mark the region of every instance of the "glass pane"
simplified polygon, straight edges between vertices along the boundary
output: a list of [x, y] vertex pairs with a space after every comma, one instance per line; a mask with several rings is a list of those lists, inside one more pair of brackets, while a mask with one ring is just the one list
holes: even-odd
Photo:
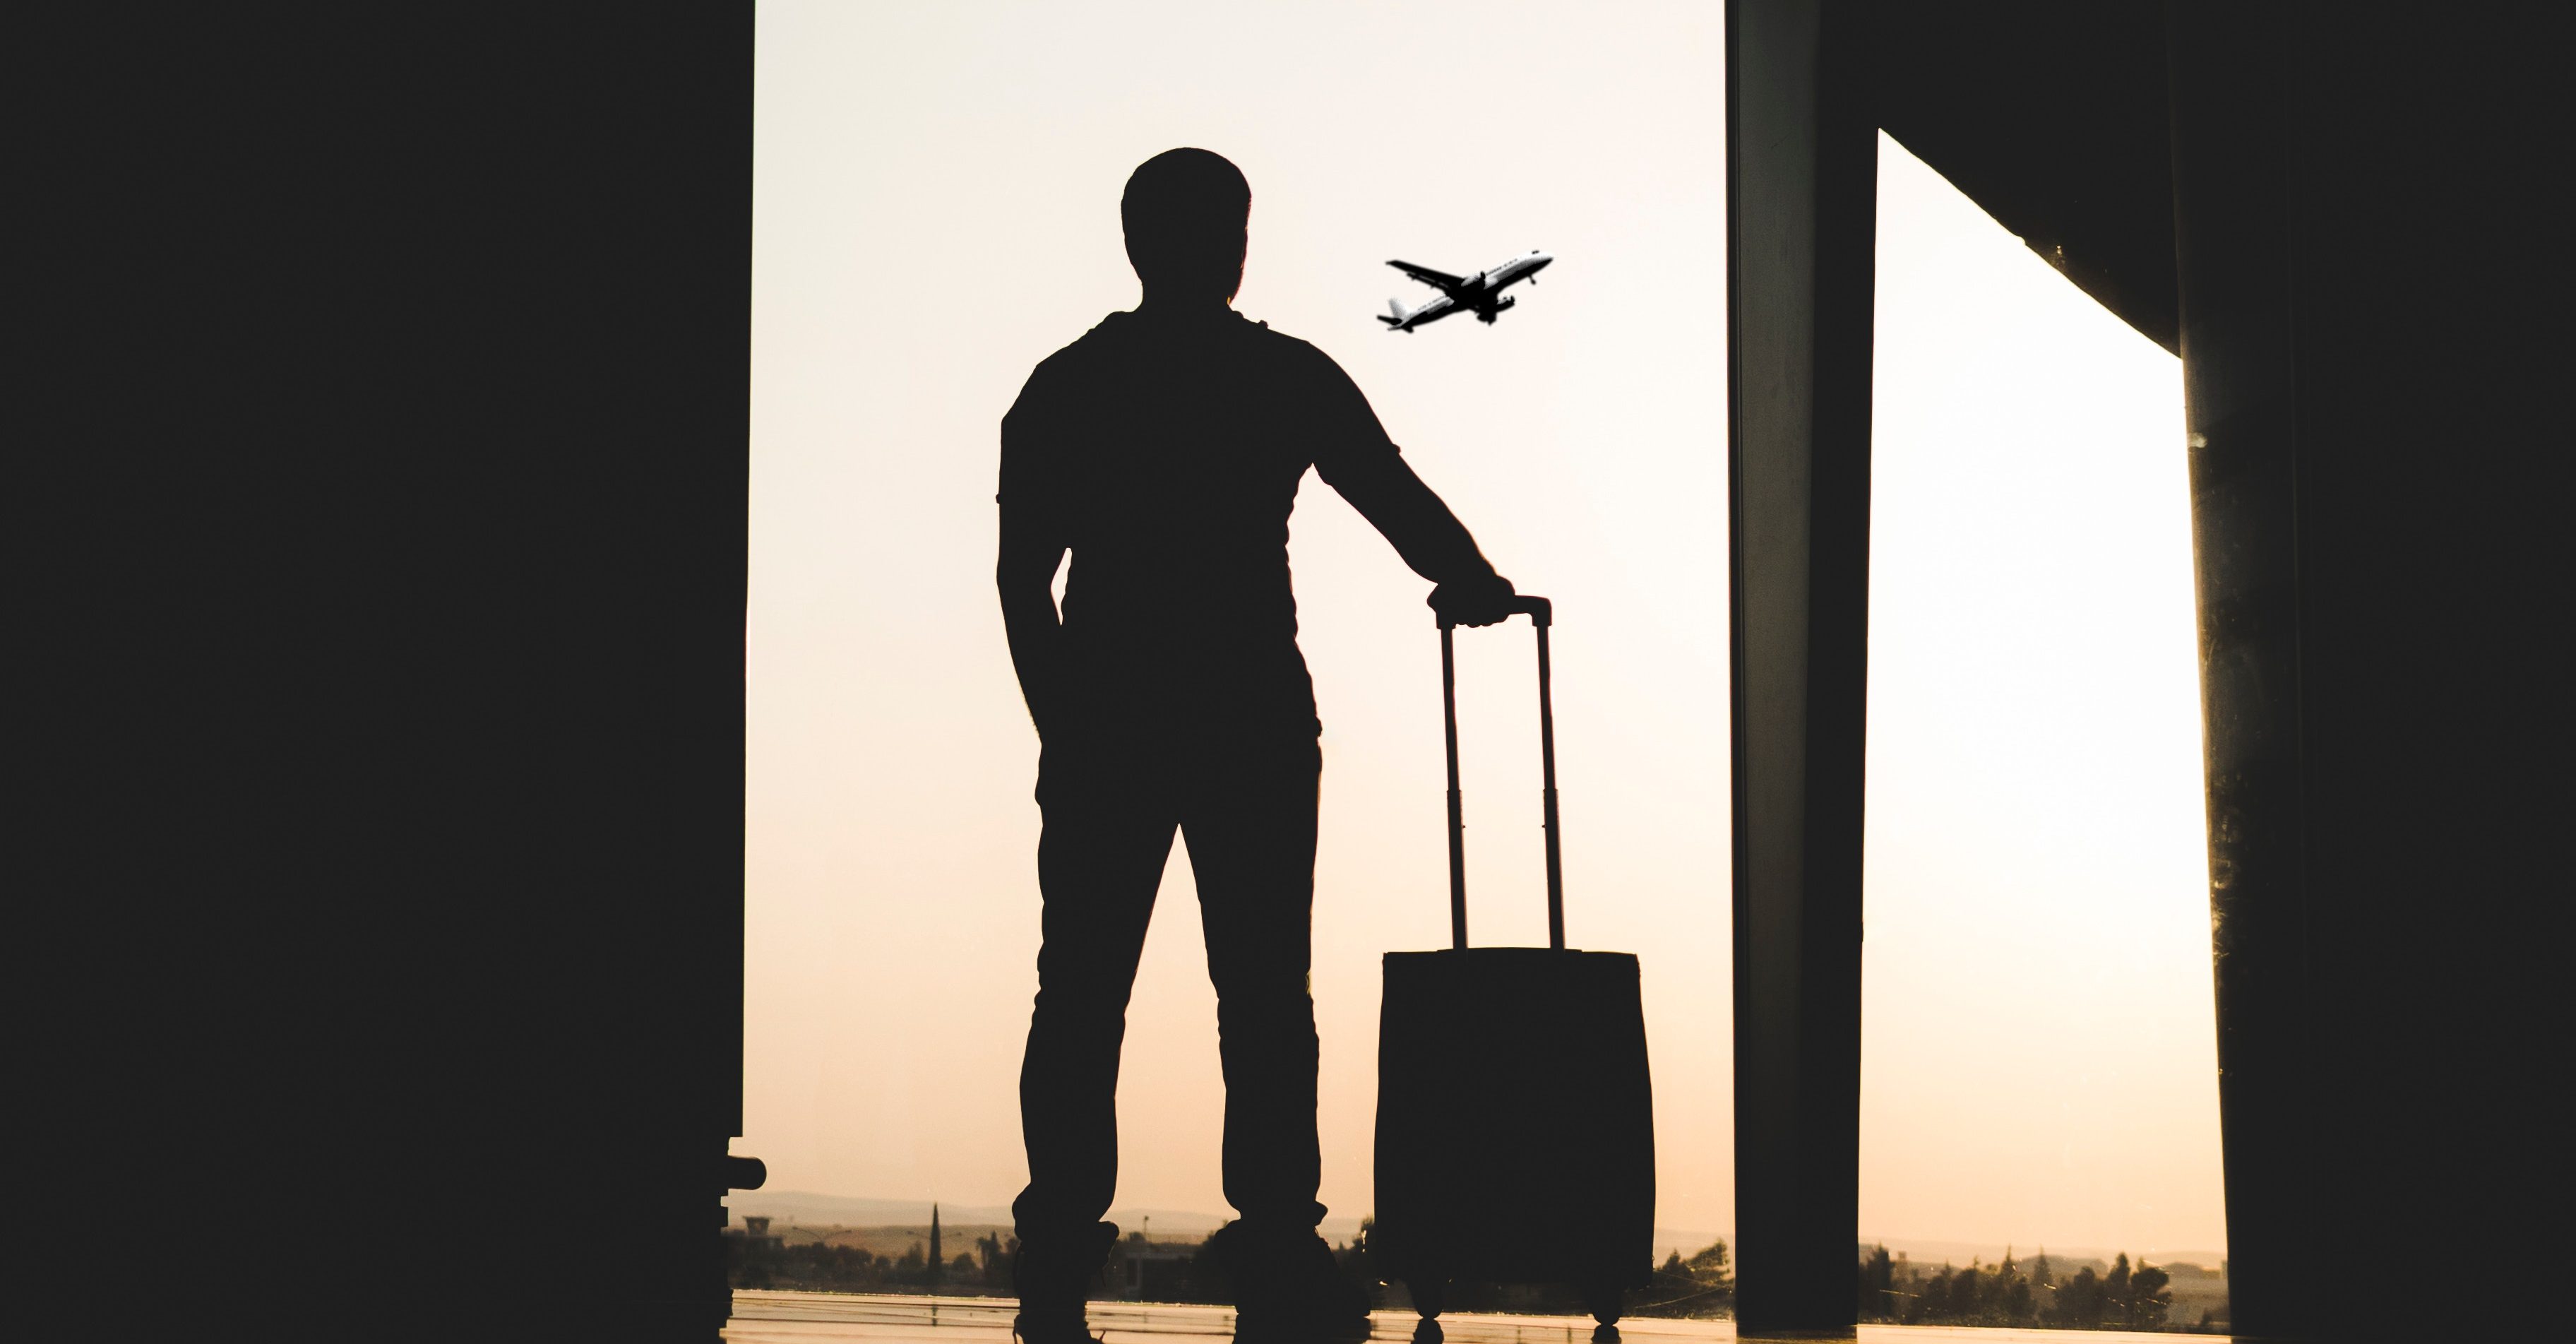
[[[1314, 343], [1349, 371], [1411, 463], [1469, 526], [1505, 575], [1559, 603], [1554, 662], [1569, 942], [1642, 955], [1659, 1137], [1659, 1251], [1701, 1252], [1730, 1229], [1722, 93], [1721, 12], [1700, 4], [1530, 15], [1502, 26], [1479, 4], [1386, 5], [762, 5], [759, 15], [751, 591], [746, 1151], [769, 1162], [770, 1187], [732, 1203], [798, 1225], [882, 1226], [872, 1256], [925, 1244], [935, 1197], [947, 1255], [974, 1248], [1025, 1180], [1016, 1087], [1038, 947], [1036, 748], [1005, 649], [993, 586], [997, 425], [1037, 362], [1137, 297], [1120, 236], [1119, 191], [1140, 159], [1180, 143], [1212, 147], [1244, 168], [1255, 194], [1240, 312]], [[1312, 977], [1321, 1028], [1325, 1231], [1341, 1242], [1370, 1211], [1382, 954], [1449, 944], [1438, 646], [1422, 582], [1331, 488], [1307, 478], [1291, 538], [1303, 645], [1326, 726]], [[1188, 855], [1175, 846], [1127, 1019], [1116, 1222], [1184, 1243], [1231, 1216], [1218, 1179], [1222, 1084]], [[1461, 727], [1474, 942], [1545, 945], [1531, 632], [1520, 622], [1460, 634]], [[1491, 326], [1465, 314], [1401, 335], [1375, 319], [1434, 297], [1387, 258], [1468, 277], [1540, 247], [1557, 259]]]
[[[2144, 1262], [2170, 1276], [2164, 1320], [2187, 1325], [2224, 1314], [2224, 1249], [2189, 522], [2179, 362], [2099, 307], [1902, 147], [1882, 136], [1874, 452], [1860, 1240], [1890, 1249], [1894, 1291], [1876, 1304], [1895, 1318], [2003, 1323], [2120, 1317], [2068, 1283], [2081, 1270], [2131, 1283]], [[1957, 1287], [1973, 1265], [1985, 1292]]]

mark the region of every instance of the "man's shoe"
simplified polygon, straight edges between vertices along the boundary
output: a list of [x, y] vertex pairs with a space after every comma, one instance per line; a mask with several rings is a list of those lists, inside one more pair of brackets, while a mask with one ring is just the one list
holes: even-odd
[[1356, 1341], [1368, 1339], [1372, 1327], [1367, 1293], [1336, 1264], [1330, 1246], [1309, 1228], [1290, 1233], [1245, 1237], [1237, 1281], [1237, 1344], [1318, 1344], [1325, 1341]]
[[1013, 1324], [1013, 1335], [1024, 1344], [1097, 1344], [1087, 1325], [1086, 1306], [1089, 1293], [1119, 1232], [1114, 1224], [1101, 1223], [1066, 1236], [1024, 1235], [1013, 1258], [1013, 1281], [1020, 1308]]

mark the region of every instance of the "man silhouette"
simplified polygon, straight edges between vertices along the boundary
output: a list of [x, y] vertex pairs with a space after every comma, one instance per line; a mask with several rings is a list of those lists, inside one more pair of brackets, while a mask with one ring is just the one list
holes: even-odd
[[[1115, 1086], [1127, 1003], [1162, 870], [1176, 829], [1189, 846], [1218, 1012], [1224, 1086], [1223, 1190], [1241, 1217], [1229, 1237], [1240, 1337], [1248, 1341], [1365, 1336], [1367, 1304], [1318, 1235], [1317, 1040], [1308, 981], [1320, 728], [1297, 634], [1286, 547], [1288, 515], [1309, 465], [1355, 506], [1435, 588], [1430, 604], [1465, 625], [1503, 620], [1514, 594], [1449, 510], [1407, 466], [1350, 378], [1318, 349], [1233, 313], [1246, 251], [1250, 190], [1235, 165], [1208, 150], [1180, 148], [1137, 167], [1120, 202], [1127, 249], [1144, 296], [1038, 366], [1002, 424], [998, 584], [1014, 667], [1043, 744], [1038, 785], [1043, 944], [1020, 1097], [1031, 1181], [1015, 1202], [1017, 1333], [1031, 1344], [1087, 1341], [1084, 1299], [1118, 1230], [1102, 1221], [1116, 1189]], [[1074, 557], [1060, 613], [1050, 585], [1067, 551]]]

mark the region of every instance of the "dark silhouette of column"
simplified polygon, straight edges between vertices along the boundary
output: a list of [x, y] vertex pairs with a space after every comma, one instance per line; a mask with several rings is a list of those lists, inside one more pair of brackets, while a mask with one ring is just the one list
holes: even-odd
[[[98, 1204], [135, 1206], [181, 1189], [226, 1226], [170, 1267], [104, 1284], [127, 1330], [166, 1310], [182, 1335], [230, 1335], [275, 1316], [279, 1248], [295, 1247], [301, 1309], [384, 1338], [713, 1339], [726, 1316], [723, 1192], [758, 1176], [726, 1151], [741, 1122], [744, 643], [748, 459], [753, 17], [746, 6], [680, 12], [171, 11], [136, 29], [71, 9], [29, 49], [65, 79], [30, 95], [57, 115], [16, 191], [48, 203], [42, 250], [77, 294], [65, 310], [12, 303], [49, 351], [23, 378], [36, 427], [9, 442], [40, 483], [20, 513], [57, 520], [58, 536], [22, 543], [71, 629], [25, 636], [85, 698], [39, 697], [78, 753], [32, 789], [73, 814], [23, 826], [73, 858], [63, 877], [13, 861], [12, 904], [103, 921], [99, 932], [19, 930], [66, 965], [88, 1061], [79, 1080], [23, 1086], [101, 1112], [73, 1127], [117, 1158], [55, 1162]], [[526, 1200], [583, 1215], [578, 1236], [515, 1236], [495, 1211]], [[345, 1213], [364, 1234], [313, 1236], [317, 1207]], [[39, 1269], [64, 1302], [102, 1296]]]
[[2312, 1047], [2307, 972], [2308, 895], [2303, 851], [2296, 462], [2283, 70], [2287, 54], [2282, 17], [2272, 6], [2179, 6], [2172, 11], [2169, 67], [2181, 332], [2197, 584], [2207, 826], [2233, 1329], [2268, 1338], [2308, 1328], [2318, 1288], [2313, 1146], [2301, 1140], [2317, 1123], [2307, 1069]]
[[1866, 95], [1865, 9], [1831, 0], [1741, 0], [1727, 9], [1733, 663], [1734, 1000], [1739, 1328], [1745, 1332], [1847, 1330], [1853, 1324], [1859, 1088], [1859, 982], [1876, 137]]

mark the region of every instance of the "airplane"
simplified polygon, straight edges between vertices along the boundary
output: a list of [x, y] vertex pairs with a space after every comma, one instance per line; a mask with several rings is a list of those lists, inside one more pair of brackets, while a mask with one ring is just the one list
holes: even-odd
[[1502, 311], [1513, 306], [1516, 298], [1501, 295], [1499, 291], [1525, 278], [1535, 285], [1537, 272], [1551, 264], [1553, 256], [1535, 249], [1470, 277], [1459, 277], [1396, 259], [1387, 263], [1413, 279], [1442, 290], [1441, 295], [1408, 312], [1397, 300], [1390, 299], [1391, 315], [1379, 315], [1377, 319], [1392, 331], [1412, 332], [1416, 327], [1460, 311], [1473, 311], [1480, 322], [1491, 325]]

